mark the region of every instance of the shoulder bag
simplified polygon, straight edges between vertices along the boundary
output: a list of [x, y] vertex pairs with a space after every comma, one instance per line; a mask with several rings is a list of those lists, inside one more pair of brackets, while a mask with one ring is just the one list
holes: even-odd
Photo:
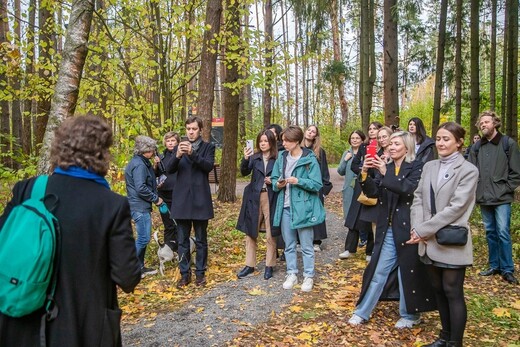
[[[462, 246], [466, 245], [468, 237], [468, 230], [466, 227], [453, 225], [448, 225], [438, 230], [435, 236], [438, 244], [442, 245], [451, 246]], [[435, 195], [432, 187], [430, 184], [430, 194], [431, 204], [432, 216], [436, 214]]]

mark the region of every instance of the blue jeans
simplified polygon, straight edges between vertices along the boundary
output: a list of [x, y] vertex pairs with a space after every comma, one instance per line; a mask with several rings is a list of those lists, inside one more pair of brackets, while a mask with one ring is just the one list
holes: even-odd
[[136, 242], [135, 241], [137, 254], [141, 267], [145, 266], [144, 265], [144, 260], [146, 249], [151, 237], [151, 229], [152, 225], [151, 220], [151, 214], [148, 212], [145, 213], [132, 211], [131, 216], [135, 223], [137, 235]]
[[296, 230], [291, 228], [291, 215], [290, 208], [284, 208], [281, 221], [281, 228], [282, 234], [285, 244], [285, 248], [284, 252], [286, 260], [287, 274], [298, 274], [297, 261], [297, 253], [296, 249], [297, 241], [297, 235], [299, 238], [302, 252], [303, 264], [303, 273], [304, 277], [314, 277], [315, 272], [314, 269], [314, 250], [313, 246], [314, 232], [312, 227], [301, 228]]
[[511, 204], [507, 202], [507, 204], [488, 206], [481, 205], [481, 213], [486, 233], [486, 237], [488, 245], [489, 266], [493, 269], [499, 270], [503, 273], [513, 273], [514, 267], [512, 253], [512, 242], [510, 232]]
[[[398, 261], [397, 253], [394, 242], [392, 229], [389, 227], [384, 239], [381, 251], [375, 271], [368, 288], [360, 304], [356, 307], [355, 314], [363, 319], [368, 320], [373, 310], [377, 304], [391, 271], [398, 266], [397, 259]], [[413, 320], [419, 319], [419, 314], [408, 314], [406, 310], [406, 305], [402, 284], [400, 269], [398, 269], [398, 276], [400, 296], [399, 307], [399, 312], [401, 317], [406, 319]]]

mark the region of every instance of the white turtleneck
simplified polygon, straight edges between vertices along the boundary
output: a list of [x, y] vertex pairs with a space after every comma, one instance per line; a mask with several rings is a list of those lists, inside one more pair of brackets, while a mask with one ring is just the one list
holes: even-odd
[[457, 151], [445, 157], [439, 156], [439, 158], [440, 164], [438, 176], [438, 180], [437, 185], [438, 183], [438, 186], [442, 179], [447, 179], [446, 175], [448, 170], [459, 157], [461, 153]]

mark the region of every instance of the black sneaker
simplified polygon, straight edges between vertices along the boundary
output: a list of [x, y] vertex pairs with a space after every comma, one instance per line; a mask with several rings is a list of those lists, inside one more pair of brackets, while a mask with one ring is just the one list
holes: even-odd
[[367, 242], [367, 240], [364, 240], [359, 243], [359, 248], [362, 248], [366, 246]]
[[249, 275], [254, 273], [254, 267], [246, 266], [237, 274], [237, 277], [240, 279], [248, 276]]
[[147, 276], [156, 274], [158, 271], [155, 269], [144, 267], [142, 267], [141, 270], [141, 278], [143, 278]]

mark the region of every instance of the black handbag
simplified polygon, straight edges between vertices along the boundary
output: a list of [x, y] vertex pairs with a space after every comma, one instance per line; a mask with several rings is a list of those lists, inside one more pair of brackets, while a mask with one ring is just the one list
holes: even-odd
[[[451, 246], [462, 246], [466, 245], [468, 238], [468, 230], [465, 226], [448, 225], [438, 230], [435, 236], [438, 244], [442, 245]], [[435, 195], [432, 187], [430, 184], [430, 190], [431, 206], [432, 216], [436, 214]]]

